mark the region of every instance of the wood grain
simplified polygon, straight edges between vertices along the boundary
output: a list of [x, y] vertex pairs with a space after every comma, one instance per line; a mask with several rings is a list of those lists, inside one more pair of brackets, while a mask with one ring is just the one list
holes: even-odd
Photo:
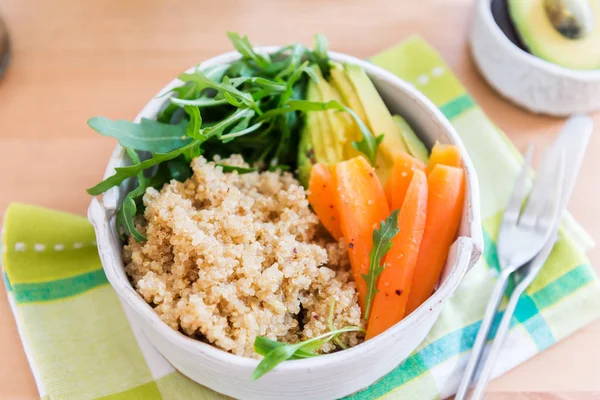
[[[548, 143], [561, 124], [561, 120], [531, 115], [514, 107], [491, 90], [475, 69], [468, 54], [467, 37], [473, 0], [421, 0], [417, 2], [390, 0], [361, 1], [357, 0], [221, 0], [217, 2], [140, 0], [53, 0], [4, 0], [0, 5], [0, 14], [6, 21], [12, 36], [14, 54], [5, 78], [0, 84], [0, 168], [4, 181], [0, 194], [0, 211], [12, 201], [21, 201], [82, 214], [90, 201], [84, 190], [100, 178], [114, 142], [93, 133], [84, 123], [90, 116], [103, 115], [112, 118], [132, 118], [152, 95], [181, 71], [205, 59], [231, 49], [224, 32], [230, 30], [247, 33], [256, 44], [284, 44], [298, 41], [309, 44], [315, 31], [326, 34], [334, 50], [362, 57], [372, 55], [414, 33], [419, 33], [437, 48], [491, 118], [522, 148], [529, 142]], [[600, 384], [596, 365], [600, 355], [600, 323], [595, 323], [490, 384], [488, 399], [598, 399]], [[0, 295], [0, 399], [34, 399], [37, 394], [5, 296]], [[596, 200], [599, 194], [597, 172], [600, 168], [600, 137], [595, 133], [569, 208], [596, 240], [600, 239], [600, 210]], [[589, 253], [593, 262], [600, 267], [600, 250]], [[595, 115], [595, 121], [600, 126], [600, 115]]]

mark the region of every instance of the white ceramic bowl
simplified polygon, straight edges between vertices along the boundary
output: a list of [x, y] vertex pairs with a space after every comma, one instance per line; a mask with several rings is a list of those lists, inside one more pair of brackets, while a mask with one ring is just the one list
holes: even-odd
[[521, 49], [510, 41], [495, 22], [491, 10], [491, 0], [478, 0], [473, 24], [470, 36], [471, 50], [475, 61], [483, 76], [499, 93], [513, 102], [532, 112], [556, 116], [566, 116], [576, 113], [587, 113], [600, 109], [600, 70], [573, 70], [543, 60]]
[[[112, 189], [104, 195], [101, 203], [97, 198], [92, 201], [88, 215], [96, 230], [98, 248], [107, 278], [133, 317], [132, 323], [139, 324], [151, 342], [175, 368], [193, 380], [216, 391], [236, 398], [249, 399], [281, 399], [285, 398], [322, 399], [339, 398], [365, 388], [392, 370], [408, 357], [425, 337], [436, 320], [444, 303], [454, 292], [466, 271], [476, 262], [482, 252], [482, 235], [479, 214], [478, 185], [474, 169], [464, 148], [452, 126], [434, 105], [410, 85], [388, 72], [367, 62], [346, 55], [330, 53], [332, 60], [359, 64], [366, 70], [391, 110], [405, 116], [429, 147], [436, 141], [458, 145], [461, 151], [467, 178], [467, 195], [458, 239], [452, 247], [439, 289], [421, 307], [395, 326], [373, 339], [350, 349], [309, 359], [285, 362], [256, 382], [251, 381], [252, 372], [258, 364], [257, 360], [234, 355], [202, 342], [189, 338], [167, 326], [133, 288], [124, 272], [120, 242], [115, 232], [115, 212], [126, 187]], [[167, 98], [153, 98], [137, 116], [136, 122], [143, 118], [154, 118]], [[108, 164], [106, 176], [111, 175], [116, 167], [126, 165], [128, 161], [122, 148], [117, 146]], [[201, 64], [200, 68], [230, 63], [239, 57], [237, 53], [231, 52], [211, 59]], [[161, 94], [180, 84], [179, 80], [174, 80], [161, 90]], [[276, 48], [264, 48], [260, 51], [272, 51]]]

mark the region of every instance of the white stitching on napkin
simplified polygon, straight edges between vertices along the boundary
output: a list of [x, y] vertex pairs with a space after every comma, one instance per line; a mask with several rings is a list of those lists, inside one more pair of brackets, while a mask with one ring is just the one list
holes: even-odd
[[[47, 250], [47, 247], [51, 247], [54, 251], [58, 252], [66, 250], [66, 245], [59, 243], [53, 245], [49, 245], [37, 243], [33, 247], [34, 251], [39, 252], [43, 252]], [[24, 242], [16, 242], [14, 246], [14, 252], [25, 252], [27, 247]], [[73, 249], [80, 249], [86, 246], [86, 244], [82, 242], [77, 242], [72, 245]], [[88, 244], [94, 247], [98, 246], [95, 240], [94, 240]]]
[[429, 74], [422, 74], [417, 77], [416, 82], [419, 86], [424, 86], [430, 83], [432, 77], [435, 78], [439, 77], [445, 73], [446, 72], [445, 68], [441, 66], [439, 66], [432, 68], [430, 72], [431, 77], [428, 75]]
[[439, 66], [434, 68], [431, 70], [431, 75], [435, 77], [438, 77], [442, 75], [445, 71], [443, 67]]
[[421, 74], [417, 79], [417, 83], [419, 83], [421, 85], [425, 85], [429, 83], [430, 79], [426, 74]]

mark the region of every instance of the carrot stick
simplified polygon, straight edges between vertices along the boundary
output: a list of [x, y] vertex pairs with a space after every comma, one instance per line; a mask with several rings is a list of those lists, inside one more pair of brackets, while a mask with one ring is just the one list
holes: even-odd
[[399, 233], [393, 238], [393, 244], [385, 258], [386, 266], [379, 279], [377, 286], [378, 291], [375, 296], [368, 323], [366, 336], [367, 340], [381, 333], [397, 323], [404, 317], [413, 279], [413, 276], [426, 223], [428, 188], [426, 175], [421, 169], [415, 169], [398, 217]]
[[411, 291], [408, 300], [407, 313], [414, 311], [431, 295], [443, 269], [451, 245], [457, 233], [462, 214], [464, 199], [464, 171], [460, 168], [437, 164], [428, 176], [429, 192], [427, 210], [427, 219], [425, 230], [420, 249]]
[[367, 285], [362, 274], [368, 274], [370, 266], [369, 254], [373, 245], [372, 235], [374, 230], [389, 214], [389, 208], [382, 187], [374, 170], [364, 157], [359, 156], [335, 165], [335, 179], [337, 186], [336, 200], [341, 222], [341, 229], [347, 245], [352, 268], [352, 272], [359, 296], [359, 303], [364, 315], [367, 293]]
[[391, 199], [392, 197], [392, 191], [391, 176], [390, 179], [387, 180], [383, 186], [384, 193], [390, 209], [392, 209]]
[[413, 177], [414, 171], [417, 170], [425, 171], [425, 164], [407, 153], [400, 153], [395, 156], [390, 178], [387, 183], [390, 184], [388, 201], [391, 210], [400, 209], [403, 203], [406, 194]]
[[308, 192], [308, 200], [320, 221], [330, 234], [337, 240], [342, 237], [342, 233], [339, 213], [337, 209], [335, 200], [336, 194], [336, 188], [333, 176], [329, 168], [325, 164], [317, 163], [312, 167], [309, 181]]
[[460, 152], [457, 146], [453, 145], [449, 145], [443, 144], [436, 142], [431, 152], [430, 158], [428, 166], [428, 172], [430, 172], [434, 169], [436, 165], [440, 164], [455, 167], [461, 167], [461, 157]]

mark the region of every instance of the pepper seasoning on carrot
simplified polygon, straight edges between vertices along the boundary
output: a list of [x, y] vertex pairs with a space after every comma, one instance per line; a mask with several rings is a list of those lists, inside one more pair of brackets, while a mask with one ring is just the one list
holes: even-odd
[[428, 190], [426, 174], [421, 170], [415, 169], [411, 180], [405, 194], [398, 218], [398, 224], [399, 230], [393, 240], [393, 244], [385, 258], [385, 268], [379, 278], [377, 285], [378, 291], [375, 296], [367, 327], [367, 340], [381, 333], [401, 320], [406, 315], [406, 307], [413, 281], [413, 276], [426, 223]]
[[411, 313], [430, 297], [440, 276], [446, 261], [450, 247], [457, 233], [463, 211], [465, 178], [463, 169], [438, 163], [431, 170], [428, 175], [429, 194], [427, 208], [427, 220], [413, 280], [412, 290], [409, 296], [407, 307], [407, 313]]
[[359, 296], [359, 302], [364, 315], [367, 293], [367, 285], [362, 275], [368, 274], [370, 266], [369, 254], [373, 245], [373, 231], [390, 213], [386, 198], [379, 180], [373, 168], [364, 157], [360, 156], [336, 164], [334, 178], [337, 186], [336, 201], [341, 223], [341, 230], [348, 247], [349, 257], [351, 262], [352, 272]]

